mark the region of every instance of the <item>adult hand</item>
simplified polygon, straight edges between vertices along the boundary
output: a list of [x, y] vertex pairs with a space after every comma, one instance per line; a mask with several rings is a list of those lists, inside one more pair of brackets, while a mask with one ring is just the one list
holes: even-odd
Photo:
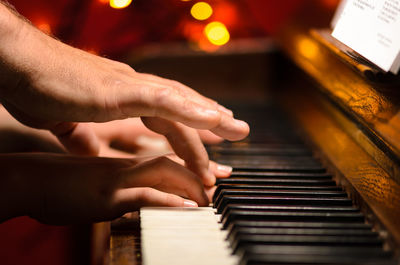
[[136, 159], [122, 159], [91, 157], [77, 157], [65, 155], [43, 154], [15, 154], [13, 155], [0, 155], [0, 162], [3, 176], [0, 180], [0, 204], [2, 211], [0, 215], [0, 221], [16, 216], [28, 215], [44, 223], [55, 224], [64, 224], [110, 220], [120, 216], [126, 212], [138, 210], [141, 206], [207, 206], [208, 198], [198, 177], [189, 170], [167, 158], [161, 157], [144, 162]]
[[[94, 141], [98, 141], [100, 148], [99, 155], [109, 157], [132, 157], [133, 154], [142, 156], [170, 154], [174, 151], [179, 156], [174, 158], [175, 161], [180, 163], [200, 176], [206, 186], [212, 186], [215, 182], [215, 178], [226, 177], [230, 175], [232, 168], [209, 161], [208, 156], [197, 131], [193, 129], [176, 122], [172, 122], [164, 119], [156, 118], [142, 118], [147, 127], [153, 130], [147, 129], [140, 120], [131, 117], [130, 119], [120, 120], [103, 123], [96, 123], [84, 124], [85, 128], [92, 133]], [[216, 142], [216, 137], [205, 136]], [[81, 148], [83, 145], [76, 145]], [[165, 139], [169, 140], [166, 143]]]
[[2, 61], [2, 72], [5, 77], [0, 95], [5, 106], [13, 115], [24, 123], [35, 127], [52, 129], [56, 134], [71, 133], [76, 127], [64, 122], [103, 122], [131, 117], [157, 117], [181, 123], [193, 128], [210, 130], [216, 134], [228, 140], [239, 140], [247, 135], [249, 128], [245, 122], [233, 119], [231, 112], [214, 101], [203, 96], [186, 86], [177, 82], [148, 74], [138, 73], [126, 64], [100, 57], [69, 46], [44, 34], [23, 20], [14, 15], [2, 5], [0, 5], [0, 21], [2, 37], [0, 44], [0, 57]]
[[[205, 184], [210, 185], [214, 179], [208, 171], [206, 166], [208, 159], [195, 131], [189, 128], [204, 129], [228, 140], [238, 140], [243, 138], [249, 133], [249, 127], [245, 122], [234, 119], [232, 113], [214, 101], [177, 82], [148, 74], [138, 73], [127, 65], [91, 54], [64, 44], [44, 34], [11, 12], [0, 3], [0, 32], [2, 37], [0, 41], [0, 71], [4, 76], [1, 81], [0, 99], [9, 112], [22, 123], [35, 128], [44, 128], [53, 132], [72, 153], [97, 155], [99, 151], [99, 144], [91, 130], [83, 123], [75, 122], [103, 122], [131, 117], [144, 117], [147, 126], [158, 132], [165, 133], [178, 155], [185, 160], [188, 166], [203, 178]], [[189, 139], [194, 140], [194, 144], [188, 144], [189, 151], [184, 151], [181, 143]], [[170, 140], [173, 133], [179, 134], [182, 138]], [[160, 122], [167, 127], [160, 128], [155, 121]]]

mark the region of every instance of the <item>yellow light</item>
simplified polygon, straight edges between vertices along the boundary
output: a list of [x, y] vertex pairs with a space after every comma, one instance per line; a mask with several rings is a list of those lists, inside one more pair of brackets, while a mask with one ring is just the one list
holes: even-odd
[[205, 28], [204, 32], [209, 41], [213, 44], [216, 45], [220, 46], [225, 44], [229, 41], [230, 37], [230, 35], [227, 29], [223, 23], [219, 22], [210, 22]]
[[306, 37], [300, 36], [297, 41], [297, 46], [300, 53], [301, 54], [305, 57], [309, 59], [314, 59], [318, 56], [319, 50], [317, 45], [312, 41]]
[[130, 5], [132, 1], [133, 0], [110, 0], [109, 2], [111, 7], [118, 9], [121, 9], [126, 7]]
[[191, 9], [191, 14], [195, 19], [200, 20], [205, 20], [209, 18], [212, 14], [213, 12], [212, 8], [208, 3], [204, 2], [199, 2], [195, 4], [194, 4]]

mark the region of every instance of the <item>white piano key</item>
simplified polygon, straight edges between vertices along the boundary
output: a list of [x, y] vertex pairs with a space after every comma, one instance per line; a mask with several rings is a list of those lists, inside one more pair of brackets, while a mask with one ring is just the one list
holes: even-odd
[[215, 209], [210, 207], [188, 208], [145, 207], [141, 209], [140, 213], [141, 225], [141, 232], [142, 264], [147, 265], [180, 264], [234, 265], [238, 264], [238, 260], [236, 256], [231, 255], [231, 251], [229, 244], [226, 240], [226, 231], [222, 231], [219, 223], [220, 217], [215, 214]]

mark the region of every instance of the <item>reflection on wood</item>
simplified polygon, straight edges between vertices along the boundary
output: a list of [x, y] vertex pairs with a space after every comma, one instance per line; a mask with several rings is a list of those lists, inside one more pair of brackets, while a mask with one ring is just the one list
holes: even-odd
[[[367, 154], [360, 146], [349, 137], [327, 113], [323, 111], [324, 107], [320, 102], [323, 101], [322, 97], [316, 97], [314, 92], [314, 96], [303, 91], [298, 91], [291, 94], [286, 93], [283, 100], [286, 106], [290, 106], [288, 109], [308, 136], [313, 144], [320, 150], [323, 158], [337, 171], [338, 181], [348, 188], [350, 192], [367, 212], [369, 208], [377, 217], [380, 221], [390, 232], [391, 238], [396, 250], [400, 244], [400, 218], [400, 185], [392, 179], [390, 175], [379, 166], [372, 157]], [[370, 222], [376, 222], [376, 220], [371, 219]]]
[[[315, 31], [313, 34], [307, 29], [301, 29], [294, 27], [289, 27], [281, 37], [282, 45], [287, 53], [293, 60], [296, 64], [319, 83], [321, 91], [326, 94], [349, 115], [355, 124], [361, 128], [375, 143], [385, 154], [389, 160], [393, 160], [396, 164], [400, 164], [400, 115], [399, 110], [400, 94], [399, 85], [396, 83], [374, 83], [367, 79], [362, 67], [355, 63], [352, 65], [348, 63], [352, 60], [343, 60], [339, 49], [334, 49], [322, 41], [317, 37]], [[385, 161], [378, 161], [390, 174], [400, 181], [400, 171], [399, 166]], [[310, 54], [310, 50], [315, 51]]]

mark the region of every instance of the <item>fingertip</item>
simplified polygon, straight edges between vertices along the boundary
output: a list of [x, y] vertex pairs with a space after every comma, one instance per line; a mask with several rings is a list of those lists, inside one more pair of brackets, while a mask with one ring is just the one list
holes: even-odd
[[210, 161], [209, 164], [210, 172], [211, 170], [214, 174], [216, 178], [226, 178], [230, 176], [232, 172], [232, 167], [227, 165], [219, 164], [213, 161]]
[[249, 132], [250, 132], [250, 128], [248, 124], [244, 121], [236, 119], [233, 119], [234, 123], [234, 125], [237, 129], [237, 133], [235, 138], [234, 136], [232, 140], [236, 141], [237, 140], [241, 140], [247, 136], [248, 136]]
[[217, 164], [217, 171], [216, 175], [219, 177], [229, 177], [231, 175], [233, 168], [230, 166], [221, 164]]
[[212, 132], [219, 136], [220, 136], [230, 141], [236, 141], [244, 139], [249, 133], [250, 129], [248, 124], [245, 121], [235, 119], [225, 114], [223, 115], [222, 115], [220, 123], [217, 126], [209, 130]]
[[198, 207], [198, 204], [196, 202], [189, 200], [184, 200], [183, 203], [183, 207]]

